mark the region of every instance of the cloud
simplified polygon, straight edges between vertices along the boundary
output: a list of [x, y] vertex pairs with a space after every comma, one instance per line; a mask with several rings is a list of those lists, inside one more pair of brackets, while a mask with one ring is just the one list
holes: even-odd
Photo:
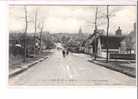
[[[44, 30], [46, 30], [52, 32], [52, 33], [57, 32], [64, 32], [77, 33], [79, 28], [82, 27], [83, 32], [91, 32], [93, 23], [95, 18], [95, 6], [29, 6], [28, 9], [29, 19], [33, 19], [34, 17], [34, 12], [36, 9], [37, 8], [39, 13], [38, 14], [38, 19], [39, 19], [44, 22], [45, 26]], [[111, 24], [110, 29], [111, 32], [114, 32], [118, 25], [122, 25], [121, 26], [124, 31], [124, 32], [131, 31], [133, 28], [133, 22], [137, 21], [136, 20], [136, 7], [134, 6], [122, 6], [121, 5], [121, 9], [115, 12], [115, 16], [110, 19]], [[24, 13], [23, 6], [11, 6], [9, 10], [10, 10], [10, 24], [9, 26], [11, 31], [18, 30], [23, 30], [24, 26], [24, 21], [18, 18], [19, 17], [23, 17], [24, 15]], [[28, 30], [29, 32], [33, 32], [34, 31], [33, 26], [30, 26]], [[120, 6], [112, 6], [111, 9], [116, 9], [120, 7]], [[106, 23], [104, 26], [100, 26], [100, 28], [106, 29]], [[104, 8], [106, 7], [100, 6], [103, 11], [106, 12]], [[88, 26], [90, 23], [91, 27], [89, 28]], [[33, 23], [30, 23], [30, 25], [33, 25]]]

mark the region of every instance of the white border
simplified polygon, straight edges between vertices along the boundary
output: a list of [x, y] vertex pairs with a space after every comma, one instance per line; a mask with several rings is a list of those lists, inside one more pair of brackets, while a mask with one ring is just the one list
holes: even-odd
[[51, 5], [49, 4], [56, 5], [61, 4], [59, 5], [63, 4], [61, 5], [65, 4], [63, 5], [104, 5], [102, 4], [107, 5], [136, 5], [136, 0], [9, 0], [8, 3], [11, 4], [17, 5], [18, 3], [18, 5], [23, 4], [27, 5], [32, 4], [39, 4], [43, 5], [47, 4]]
[[[130, 0], [132, 1], [130, 2], [127, 1], [131, 1], [129, 0], [119, 2], [115, 2], [112, 0], [108, 0], [110, 1], [106, 0], [102, 0], [102, 2], [100, 2], [100, 0], [98, 0], [96, 3], [95, 1], [97, 0], [92, 0], [80, 1], [79, 0], [73, 1], [75, 0], [71, 1], [64, 1], [66, 0], [61, 1], [61, 0], [56, 1], [52, 1], [46, 0], [48, 1], [43, 0], [37, 1], [34, 2], [34, 0], [30, 0], [26, 1], [27, 0], [23, 1], [19, 1], [15, 0], [16, 1], [9, 1], [8, 4], [9, 6], [12, 5], [18, 6], [23, 5], [43, 5], [41, 6], [46, 5], [56, 5], [60, 6], [61, 5], [66, 5], [64, 6], [69, 5], [113, 5], [117, 6], [115, 5], [131, 6], [137, 6], [137, 4], [135, 0]], [[114, 85], [112, 86], [99, 86], [104, 88], [110, 87], [119, 88], [131, 87], [134, 88], [137, 86], [137, 80], [136, 81], [136, 85], [132, 86], [127, 86], [123, 85], [125, 86], [120, 85], [122, 86], [117, 85], [119, 86], [114, 86]], [[73, 86], [36, 86], [41, 88], [42, 87], [48, 88], [46, 87], [75, 87]], [[9, 86], [9, 88], [21, 88], [21, 86]], [[90, 86], [79, 86], [77, 87], [82, 87], [89, 88]], [[136, 74], [137, 72], [137, 61], [136, 62]], [[22, 86], [23, 89], [25, 87], [26, 89], [26, 86]], [[98, 86], [91, 86], [92, 87], [100, 87]], [[33, 87], [37, 87], [35, 86], [30, 86]], [[136, 44], [137, 46], [137, 41]], [[137, 56], [136, 59], [137, 60]], [[136, 78], [137, 79], [137, 75]], [[113, 3], [110, 3], [111, 2]]]
[[[47, 3], [37, 1], [39, 2], [35, 3], [37, 2], [17, 2], [13, 1], [7, 2], [0, 1], [0, 14], [1, 12], [0, 19], [0, 60], [0, 98], [3, 99], [10, 99], [8, 98], [15, 99], [31, 99], [29, 98], [35, 99], [39, 98], [54, 99], [59, 99], [57, 98], [64, 99], [73, 99], [71, 98], [78, 99], [105, 99], [137, 99], [137, 88], [134, 86], [83, 86], [79, 87], [75, 86], [68, 87], [62, 86], [51, 86], [47, 87], [42, 86], [36, 87], [26, 87], [28, 86], [20, 87], [8, 87], [8, 76], [7, 78], [8, 70], [8, 63], [7, 61], [9, 57], [7, 52], [8, 50], [8, 4], [36, 4], [40, 3], [45, 4], [49, 4]], [[87, 1], [86, 5], [91, 3], [89, 3]], [[54, 3], [57, 4], [59, 3]], [[86, 3], [81, 3], [84, 4]], [[59, 4], [61, 4], [60, 2]], [[96, 5], [98, 5], [97, 3]]]

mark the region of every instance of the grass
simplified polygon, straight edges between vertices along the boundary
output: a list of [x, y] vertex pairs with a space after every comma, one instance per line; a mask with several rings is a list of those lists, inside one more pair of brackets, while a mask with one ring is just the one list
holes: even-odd
[[93, 60], [89, 61], [99, 65], [109, 69], [117, 71], [132, 77], [136, 77], [136, 64], [134, 60], [132, 61], [130, 61], [126, 60], [128, 61], [122, 60], [109, 60], [108, 64], [106, 61], [106, 60], [101, 59], [97, 60], [99, 59], [95, 60]]
[[36, 57], [30, 58], [26, 58], [26, 62], [24, 62], [24, 57], [20, 56], [19, 55], [15, 57], [15, 56], [10, 55], [9, 58], [9, 71], [16, 70], [14, 69], [20, 68], [24, 65], [32, 62], [37, 60], [50, 54], [52, 53], [48, 51], [47, 51], [45, 52], [44, 52], [40, 54], [35, 56]]

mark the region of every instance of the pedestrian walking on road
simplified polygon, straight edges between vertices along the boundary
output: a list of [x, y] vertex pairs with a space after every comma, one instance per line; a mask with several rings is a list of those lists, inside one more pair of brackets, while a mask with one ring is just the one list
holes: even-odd
[[63, 57], [65, 57], [65, 50], [62, 51]]
[[66, 54], [69, 55], [69, 50], [67, 48]]

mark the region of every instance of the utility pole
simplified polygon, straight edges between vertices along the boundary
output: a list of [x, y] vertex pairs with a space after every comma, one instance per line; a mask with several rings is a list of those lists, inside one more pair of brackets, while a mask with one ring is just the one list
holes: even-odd
[[36, 45], [36, 38], [35, 40], [36, 36], [37, 35], [35, 35], [37, 31], [37, 10], [36, 8], [35, 17], [34, 22], [35, 20], [34, 29], [35, 29], [34, 34], [34, 57], [36, 53], [35, 47]]
[[25, 25], [24, 38], [24, 62], [26, 62], [26, 58], [27, 54], [26, 51], [27, 53], [26, 49], [27, 50], [26, 46], [27, 48], [26, 41], [27, 39], [26, 38], [27, 34], [28, 22], [27, 10], [26, 6], [24, 6], [25, 16]]
[[42, 51], [42, 38], [43, 26], [43, 22], [42, 25], [40, 33], [40, 54]]
[[95, 38], [94, 42], [95, 40], [94, 44], [95, 42], [94, 47], [94, 51], [95, 49], [94, 54], [94, 58], [96, 61], [97, 53], [97, 46], [96, 41], [97, 43], [96, 39], [97, 29], [97, 17], [98, 11], [98, 7], [96, 7], [95, 22], [95, 27], [94, 32]]
[[106, 50], [106, 61], [108, 64], [108, 55], [109, 51], [108, 44], [108, 39], [109, 27], [109, 5], [107, 5], [107, 31], [106, 44], [107, 49]]

